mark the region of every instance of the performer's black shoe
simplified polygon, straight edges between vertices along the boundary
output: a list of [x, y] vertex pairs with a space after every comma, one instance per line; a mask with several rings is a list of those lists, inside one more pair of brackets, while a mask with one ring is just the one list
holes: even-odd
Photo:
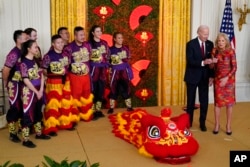
[[47, 135], [52, 136], [54, 136], [52, 137], [57, 136], [57, 133], [55, 132], [51, 132]]
[[106, 117], [105, 116], [101, 111], [95, 111], [93, 114], [93, 119], [92, 120], [94, 121], [102, 117]]
[[107, 113], [110, 114], [112, 114], [114, 111], [114, 109], [112, 108], [110, 108]]
[[126, 109], [128, 110], [126, 111], [133, 111], [135, 110], [131, 107]]
[[23, 146], [30, 148], [35, 148], [36, 146], [32, 141], [28, 140], [29, 141], [23, 141], [22, 145], [23, 143]]
[[99, 117], [102, 118], [100, 117], [105, 117], [105, 115], [100, 111], [95, 111], [97, 112]]
[[43, 134], [39, 135], [34, 136], [36, 137], [34, 138], [39, 139], [47, 140], [51, 138], [50, 136]]
[[16, 143], [21, 142], [21, 141], [17, 135], [18, 134], [14, 134], [10, 133], [10, 137], [9, 138], [11, 141]]

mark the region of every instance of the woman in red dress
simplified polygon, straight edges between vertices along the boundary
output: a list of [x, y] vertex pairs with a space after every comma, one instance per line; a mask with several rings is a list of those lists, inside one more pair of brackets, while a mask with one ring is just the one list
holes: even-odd
[[237, 69], [237, 65], [235, 51], [231, 47], [229, 39], [227, 35], [223, 33], [219, 33], [215, 42], [215, 47], [212, 51], [212, 55], [214, 64], [210, 67], [214, 68], [215, 72], [214, 83], [214, 104], [215, 126], [213, 132], [215, 134], [219, 133], [220, 124], [219, 122], [221, 107], [226, 107], [227, 121], [226, 128], [226, 132], [227, 136], [232, 134], [231, 126], [232, 112], [233, 106], [235, 103], [235, 74]]

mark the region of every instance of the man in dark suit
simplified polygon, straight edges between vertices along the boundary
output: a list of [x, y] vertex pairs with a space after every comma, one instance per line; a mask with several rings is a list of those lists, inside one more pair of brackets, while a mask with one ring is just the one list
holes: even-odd
[[190, 117], [190, 126], [192, 126], [193, 120], [193, 115], [195, 103], [196, 91], [198, 86], [198, 91], [200, 106], [200, 116], [199, 120], [200, 126], [201, 131], [206, 131], [207, 129], [205, 123], [207, 114], [208, 106], [208, 99], [209, 85], [212, 85], [213, 79], [213, 71], [208, 67], [212, 62], [211, 55], [210, 53], [214, 46], [212, 42], [208, 40], [209, 33], [209, 29], [206, 25], [201, 25], [197, 31], [198, 37], [189, 41], [186, 46], [186, 69], [184, 79], [186, 83], [187, 91], [187, 110], [186, 110]]

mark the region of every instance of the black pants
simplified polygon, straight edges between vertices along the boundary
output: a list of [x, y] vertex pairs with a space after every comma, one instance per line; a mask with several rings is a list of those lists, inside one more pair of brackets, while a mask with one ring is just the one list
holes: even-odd
[[197, 84], [194, 84], [186, 83], [187, 89], [187, 113], [189, 114], [190, 118], [190, 124], [192, 127], [193, 120], [193, 116], [195, 103], [196, 91], [198, 87], [198, 91], [200, 106], [200, 116], [199, 118], [200, 126], [205, 126], [205, 122], [207, 114], [208, 106], [208, 92], [209, 88], [208, 81], [202, 80]]

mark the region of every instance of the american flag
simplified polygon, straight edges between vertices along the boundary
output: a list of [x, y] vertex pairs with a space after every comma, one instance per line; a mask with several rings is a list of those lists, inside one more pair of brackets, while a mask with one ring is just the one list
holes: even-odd
[[220, 32], [226, 33], [228, 36], [231, 43], [232, 48], [235, 48], [235, 42], [234, 27], [232, 15], [231, 0], [226, 0], [225, 6], [223, 14], [222, 23], [221, 22]]

